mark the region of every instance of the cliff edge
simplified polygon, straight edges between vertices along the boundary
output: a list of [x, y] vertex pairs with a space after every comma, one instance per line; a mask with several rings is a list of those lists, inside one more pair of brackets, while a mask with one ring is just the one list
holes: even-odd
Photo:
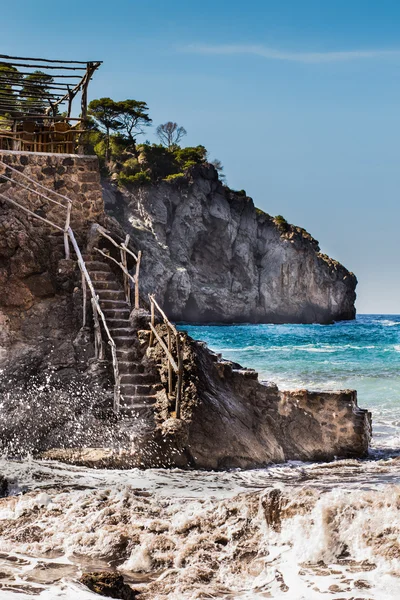
[[217, 172], [211, 164], [192, 166], [185, 175], [155, 184], [121, 189], [106, 179], [103, 185], [106, 209], [117, 218], [125, 230], [129, 231], [144, 253], [142, 268], [143, 292], [154, 293], [172, 319], [187, 322], [324, 323], [355, 318], [356, 277], [338, 262], [321, 253], [318, 242], [303, 229], [289, 224], [283, 219], [275, 219], [255, 207], [253, 201], [242, 192], [234, 192], [219, 181]]

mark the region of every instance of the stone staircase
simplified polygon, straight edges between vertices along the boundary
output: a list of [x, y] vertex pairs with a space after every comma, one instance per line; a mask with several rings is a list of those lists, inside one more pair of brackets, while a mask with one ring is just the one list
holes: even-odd
[[83, 257], [102, 309], [111, 335], [116, 345], [119, 370], [121, 377], [121, 400], [120, 409], [121, 415], [129, 419], [142, 419], [149, 420], [153, 415], [153, 407], [156, 401], [156, 392], [163, 387], [156, 371], [151, 371], [142, 363], [143, 353], [135, 330], [131, 325], [129, 317], [131, 309], [125, 298], [123, 287], [111, 269], [109, 264], [96, 255], [91, 254]]

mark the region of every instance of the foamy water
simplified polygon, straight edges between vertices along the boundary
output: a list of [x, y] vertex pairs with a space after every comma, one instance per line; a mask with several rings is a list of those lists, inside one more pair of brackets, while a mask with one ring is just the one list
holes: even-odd
[[134, 589], [140, 590], [140, 600], [254, 599], [283, 598], [291, 600], [354, 599], [397, 600], [400, 596], [400, 469], [398, 425], [400, 421], [399, 399], [400, 389], [400, 317], [373, 316], [333, 326], [236, 326], [187, 328], [192, 335], [208, 342], [211, 347], [231, 359], [259, 370], [263, 379], [275, 380], [285, 389], [302, 386], [330, 389], [353, 387], [359, 390], [359, 403], [373, 411], [375, 438], [370, 460], [347, 460], [324, 464], [292, 463], [249, 471], [209, 472], [154, 469], [144, 471], [96, 470], [43, 461], [0, 459], [0, 472], [10, 480], [11, 497], [0, 500], [0, 600], [24, 598], [83, 600], [98, 598], [78, 582], [82, 571], [113, 569], [123, 574]]
[[398, 598], [400, 594], [399, 559], [400, 523], [397, 516], [400, 503], [399, 458], [363, 462], [352, 460], [320, 465], [295, 463], [272, 466], [267, 469], [223, 473], [156, 470], [109, 471], [88, 469], [41, 461], [0, 461], [1, 471], [14, 481], [13, 496], [0, 501], [0, 570], [7, 575], [1, 581], [0, 598], [48, 598], [83, 599], [96, 597], [77, 583], [81, 571], [113, 568], [124, 574], [136, 589], [142, 590], [141, 598], [264, 598], [323, 599], [328, 593], [330, 598]]

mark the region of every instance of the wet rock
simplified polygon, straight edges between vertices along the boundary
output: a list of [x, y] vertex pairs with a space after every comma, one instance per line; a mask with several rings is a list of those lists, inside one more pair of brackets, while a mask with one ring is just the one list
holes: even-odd
[[[166, 394], [158, 399], [155, 407], [159, 434], [159, 449], [166, 439], [169, 445], [162, 454], [166, 458], [168, 454], [172, 465], [211, 469], [248, 468], [289, 460], [332, 460], [336, 457], [364, 457], [367, 453], [371, 432], [369, 412], [357, 406], [356, 392], [349, 390], [330, 392], [310, 392], [306, 390], [280, 391], [275, 384], [258, 382], [257, 372], [243, 369], [238, 365], [220, 359], [204, 345], [193, 340], [187, 334], [181, 333], [184, 369], [181, 408], [181, 420], [170, 418], [173, 408]], [[279, 528], [280, 510], [280, 500], [278, 491], [273, 491], [266, 501], [268, 505], [268, 518], [272, 527]], [[147, 352], [159, 369], [161, 381], [167, 381], [167, 365], [161, 347], [155, 346]], [[160, 335], [165, 335], [165, 326], [158, 325]], [[145, 466], [155, 466], [149, 463]]]
[[261, 499], [261, 503], [264, 510], [265, 518], [267, 523], [274, 531], [279, 532], [281, 531], [282, 509], [287, 503], [287, 498], [284, 497], [280, 489], [273, 489], [265, 494]]
[[83, 584], [91, 591], [100, 595], [115, 599], [124, 600], [134, 600], [139, 597], [139, 592], [134, 591], [129, 585], [125, 584], [124, 579], [122, 576], [115, 573], [105, 572], [92, 572], [90, 573], [85, 573], [81, 576], [80, 581]]
[[0, 475], [0, 498], [6, 497], [8, 494], [8, 482], [6, 478], [2, 475]]

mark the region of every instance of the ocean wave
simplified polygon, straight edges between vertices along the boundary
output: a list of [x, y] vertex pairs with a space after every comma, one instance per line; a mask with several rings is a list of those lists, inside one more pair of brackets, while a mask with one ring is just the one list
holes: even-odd
[[[267, 597], [303, 600], [323, 600], [327, 597], [336, 598], [364, 597], [397, 600], [400, 596], [398, 540], [400, 536], [398, 513], [400, 487], [392, 484], [373, 487], [372, 476], [385, 477], [390, 466], [397, 472], [398, 462], [389, 460], [366, 462], [350, 460], [318, 465], [295, 463], [242, 473], [238, 471], [225, 473], [181, 472], [182, 497], [164, 496], [129, 484], [129, 473], [87, 470], [95, 487], [84, 486], [85, 468], [67, 468], [71, 475], [82, 475], [81, 482], [68, 477], [54, 486], [49, 474], [52, 465], [42, 466], [33, 460], [30, 465], [36, 476], [34, 485], [39, 486], [21, 496], [3, 499], [0, 510], [0, 552], [6, 566], [2, 584], [7, 588], [7, 599], [24, 598], [23, 591], [33, 587], [44, 598], [92, 598], [83, 590], [79, 596], [79, 570], [92, 570], [90, 565], [114, 564], [118, 572], [127, 575], [133, 588], [139, 589], [144, 600], [211, 598], [261, 599]], [[218, 480], [242, 480], [242, 493], [223, 498], [214, 497], [204, 481], [205, 476]], [[178, 472], [152, 470], [145, 473], [133, 473], [144, 481], [177, 478]], [[196, 498], [184, 497], [186, 480], [196, 480], [203, 493]], [[109, 484], [121, 475], [119, 485]], [[64, 587], [65, 595], [59, 595], [60, 585]], [[58, 558], [46, 558], [50, 553]], [[41, 556], [40, 562], [32, 556]]]

